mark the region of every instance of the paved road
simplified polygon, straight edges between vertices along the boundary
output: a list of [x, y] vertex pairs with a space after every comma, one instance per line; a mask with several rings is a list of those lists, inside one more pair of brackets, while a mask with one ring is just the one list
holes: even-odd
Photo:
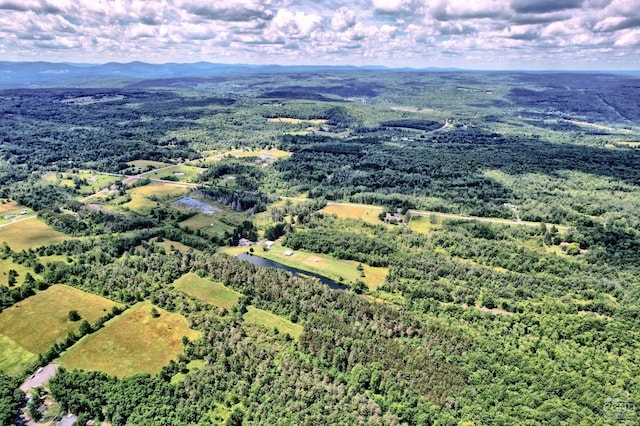
[[43, 367], [37, 371], [28, 379], [20, 386], [20, 389], [25, 392], [29, 389], [37, 387], [45, 384], [55, 375], [57, 371], [60, 366], [59, 364], [50, 364], [44, 367]]

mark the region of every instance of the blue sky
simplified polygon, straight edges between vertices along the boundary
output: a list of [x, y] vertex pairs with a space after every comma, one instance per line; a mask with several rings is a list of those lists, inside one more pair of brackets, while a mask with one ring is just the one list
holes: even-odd
[[186, 62], [208, 61], [229, 63], [328, 64], [383, 65], [394, 67], [452, 67], [485, 69], [640, 69], [640, 0], [304, 0], [152, 0], [0, 0], [0, 60], [104, 63], [109, 61]]

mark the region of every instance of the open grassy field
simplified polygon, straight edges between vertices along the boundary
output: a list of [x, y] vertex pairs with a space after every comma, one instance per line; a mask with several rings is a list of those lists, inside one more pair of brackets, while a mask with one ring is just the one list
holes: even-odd
[[57, 231], [51, 228], [47, 225], [34, 217], [33, 218], [10, 224], [0, 227], [0, 241], [4, 241], [15, 251], [59, 243], [70, 238], [64, 234]]
[[195, 215], [188, 219], [184, 221], [180, 222], [180, 224], [189, 228], [193, 230], [201, 230], [214, 225], [214, 220], [213, 215], [208, 215], [200, 213]]
[[34, 278], [38, 279], [41, 277], [37, 274], [30, 268], [20, 264], [14, 263], [11, 258], [6, 259], [0, 259], [0, 286], [8, 286], [8, 274], [10, 270], [15, 270], [18, 274], [17, 279], [17, 285], [21, 285], [23, 283], [26, 273], [30, 273]]
[[304, 120], [295, 118], [285, 117], [278, 117], [276, 118], [269, 118], [267, 122], [275, 122], [291, 124], [299, 124], [318, 125], [326, 124], [327, 120], [325, 119], [316, 119]]
[[254, 150], [248, 149], [237, 149], [229, 151], [208, 151], [203, 153], [204, 159], [198, 161], [211, 162], [219, 161], [224, 157], [228, 155], [236, 158], [257, 157], [267, 158], [272, 157], [277, 159], [290, 157], [293, 153], [273, 148], [271, 149]]
[[175, 197], [188, 193], [190, 189], [178, 184], [162, 182], [151, 182], [149, 184], [131, 189], [129, 193], [133, 199], [129, 202], [122, 205], [134, 211], [140, 211], [150, 209], [155, 207], [157, 203], [153, 198], [156, 197], [160, 199]]
[[378, 217], [382, 210], [382, 207], [373, 206], [337, 204], [333, 204], [327, 206], [320, 211], [323, 213], [330, 214], [334, 214], [339, 218], [343, 218], [360, 219], [368, 223], [375, 224], [379, 224], [383, 223]]
[[[332, 257], [300, 250], [294, 252], [293, 256], [287, 256], [283, 253], [290, 250], [279, 243], [275, 243], [269, 251], [263, 251], [262, 247], [256, 247], [254, 254], [301, 270], [312, 272], [325, 276], [338, 282], [355, 282], [357, 279], [363, 281], [372, 292], [382, 285], [388, 272], [388, 268], [374, 267], [362, 264], [364, 276], [361, 276], [361, 272], [357, 270], [358, 262], [354, 261], [336, 259]], [[243, 252], [247, 250], [246, 246]]]
[[60, 358], [61, 365], [69, 369], [79, 368], [87, 370], [100, 371], [120, 377], [143, 373], [156, 374], [171, 360], [183, 352], [182, 336], [186, 336], [192, 340], [199, 338], [199, 332], [189, 329], [186, 319], [180, 315], [156, 308], [160, 315], [156, 318], [152, 317], [151, 310], [154, 306], [147, 302], [143, 302], [108, 322], [103, 329], [82, 339]]
[[138, 167], [142, 169], [144, 169], [149, 166], [156, 168], [159, 168], [169, 166], [170, 164], [149, 160], [134, 160], [136, 161], [131, 161], [127, 163], [130, 166]]
[[180, 251], [180, 252], [184, 253], [191, 249], [197, 252], [200, 250], [196, 250], [179, 242], [174, 241], [170, 240], [164, 240], [160, 242], [154, 240], [153, 243], [158, 245], [164, 247], [167, 252], [171, 252], [174, 250]]
[[246, 322], [264, 326], [270, 329], [277, 328], [280, 333], [287, 333], [296, 339], [300, 338], [303, 328], [301, 325], [293, 323], [289, 320], [264, 310], [249, 306], [247, 312], [243, 317]]
[[426, 233], [432, 230], [442, 228], [442, 218], [438, 217], [438, 215], [434, 213], [433, 217], [419, 216], [412, 216], [410, 221], [408, 225], [411, 230], [415, 232], [422, 233]]
[[198, 277], [195, 273], [190, 273], [183, 276], [174, 282], [174, 286], [178, 289], [192, 296], [196, 297], [221, 308], [231, 309], [238, 301], [242, 294], [226, 287], [221, 283], [208, 280]]
[[180, 223], [182, 225], [194, 230], [199, 230], [211, 236], [215, 235], [222, 236], [226, 232], [232, 232], [234, 228], [218, 220], [217, 215], [208, 215], [200, 213]]
[[78, 191], [83, 195], [88, 195], [96, 193], [100, 190], [108, 187], [120, 179], [119, 177], [102, 174], [93, 173], [90, 171], [80, 171], [76, 173], [69, 172], [61, 173], [48, 173], [42, 176], [43, 180], [48, 183], [74, 188], [75, 184], [74, 180], [75, 178], [86, 181], [86, 183], [79, 186]]
[[77, 310], [81, 317], [91, 323], [103, 316], [116, 304], [110, 300], [64, 285], [55, 285], [6, 309], [0, 315], [0, 333], [8, 337], [27, 351], [38, 353], [44, 352], [59, 339], [64, 339], [69, 331], [77, 331], [81, 321], [71, 322], [68, 318], [69, 310]]
[[10, 375], [18, 375], [25, 371], [28, 366], [37, 360], [37, 355], [24, 349], [10, 338], [0, 334], [0, 371]]
[[[231, 256], [235, 256], [242, 253], [246, 253], [250, 250], [249, 249], [248, 247], [238, 247], [222, 246], [217, 249], [217, 253], [220, 253], [225, 254]], [[262, 254], [262, 249], [258, 247], [259, 253]]]
[[164, 179], [168, 177], [175, 177], [178, 181], [183, 182], [193, 182], [197, 176], [201, 173], [202, 169], [196, 167], [183, 165], [177, 165], [172, 167], [164, 168], [162, 170], [152, 171], [145, 173], [144, 172], [144, 176], [154, 179]]

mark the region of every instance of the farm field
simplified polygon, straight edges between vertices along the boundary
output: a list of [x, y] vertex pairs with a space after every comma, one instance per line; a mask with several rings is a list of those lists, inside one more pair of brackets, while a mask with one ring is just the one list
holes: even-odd
[[37, 354], [26, 350], [8, 337], [0, 334], [0, 370], [8, 374], [17, 376], [21, 374], [32, 364], [38, 359]]
[[378, 216], [382, 212], [382, 207], [372, 206], [341, 204], [330, 204], [321, 210], [322, 213], [330, 214], [334, 214], [339, 218], [346, 219], [344, 218], [359, 219], [371, 224], [379, 224], [383, 223]]
[[156, 161], [148, 160], [134, 160], [136, 161], [131, 161], [127, 163], [130, 166], [137, 167], [142, 169], [146, 168], [150, 166], [154, 168], [160, 168], [170, 166], [170, 164]]
[[278, 117], [276, 118], [268, 118], [268, 122], [282, 123], [293, 124], [299, 124], [320, 125], [324, 124], [328, 121], [325, 119], [312, 119], [306, 120], [288, 117]]
[[226, 287], [221, 283], [211, 281], [200, 277], [193, 273], [190, 273], [183, 276], [174, 282], [174, 286], [178, 289], [192, 296], [196, 297], [221, 308], [230, 309], [238, 302], [241, 294], [231, 289]]
[[270, 329], [277, 328], [280, 333], [287, 333], [298, 340], [304, 328], [300, 325], [292, 322], [282, 317], [261, 309], [256, 308], [253, 306], [249, 306], [246, 313], [244, 315], [244, 320], [249, 323], [263, 326]]
[[53, 229], [36, 218], [32, 218], [0, 227], [0, 241], [5, 241], [13, 251], [18, 251], [48, 245], [59, 243], [71, 238]]
[[86, 336], [60, 357], [60, 363], [68, 369], [80, 368], [85, 370], [100, 371], [120, 377], [143, 373], [156, 374], [171, 360], [176, 358], [183, 350], [182, 337], [187, 336], [191, 341], [199, 337], [199, 332], [189, 329], [187, 320], [180, 315], [156, 308], [160, 315], [156, 318], [151, 317], [152, 305], [146, 301], [133, 307], [121, 315], [106, 323], [104, 328], [93, 334]]
[[185, 165], [175, 165], [177, 166], [167, 167], [160, 170], [152, 171], [144, 173], [144, 176], [154, 179], [161, 179], [174, 178], [181, 182], [194, 182], [197, 177], [203, 170], [199, 168]]
[[165, 200], [168, 198], [176, 197], [188, 193], [189, 189], [178, 184], [163, 182], [151, 182], [149, 184], [131, 189], [129, 193], [133, 199], [129, 202], [122, 205], [122, 206], [138, 212], [153, 208], [159, 203], [155, 200]]
[[164, 239], [164, 240], [159, 242], [156, 240], [152, 240], [151, 242], [160, 246], [164, 247], [166, 251], [170, 253], [171, 251], [176, 250], [180, 252], [184, 253], [190, 250], [194, 250], [195, 252], [199, 252], [199, 251], [183, 244], [179, 242]]
[[64, 285], [55, 285], [31, 297], [4, 310], [0, 315], [0, 334], [9, 338], [26, 350], [35, 353], [45, 352], [49, 347], [59, 339], [64, 339], [69, 331], [78, 331], [81, 321], [70, 322], [67, 314], [72, 310], [77, 310], [81, 317], [91, 323], [103, 316], [116, 304], [110, 300]]
[[[103, 174], [93, 173], [89, 171], [80, 171], [76, 173], [71, 172], [59, 173], [46, 173], [42, 178], [45, 182], [59, 185], [71, 188], [75, 188], [79, 191], [81, 195], [90, 195], [108, 187], [120, 179], [119, 177]], [[76, 181], [80, 184], [76, 188]]]
[[185, 226], [193, 230], [199, 230], [211, 236], [215, 235], [219, 236], [223, 236], [225, 232], [230, 232], [234, 229], [231, 226], [221, 222], [213, 215], [198, 214], [180, 223], [183, 226]]
[[[257, 247], [254, 254], [295, 268], [319, 274], [338, 282], [353, 282], [360, 280], [364, 282], [370, 290], [374, 291], [383, 284], [386, 276], [389, 268], [373, 267], [362, 263], [364, 278], [361, 273], [357, 268], [360, 262], [336, 259], [332, 257], [300, 250], [296, 250], [293, 255], [287, 257], [284, 253], [291, 250], [277, 242], [267, 251], [263, 251], [261, 247]], [[248, 250], [245, 246], [244, 251]]]
[[236, 149], [228, 151], [205, 151], [203, 154], [204, 158], [197, 161], [204, 162], [221, 161], [225, 156], [229, 156], [237, 158], [243, 158], [252, 157], [267, 158], [272, 157], [276, 159], [281, 159], [288, 158], [293, 154], [290, 152], [274, 148], [270, 149], [255, 150], [249, 149]]

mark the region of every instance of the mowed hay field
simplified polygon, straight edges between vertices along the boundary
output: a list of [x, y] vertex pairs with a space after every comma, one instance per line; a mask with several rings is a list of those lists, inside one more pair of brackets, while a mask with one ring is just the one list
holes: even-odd
[[109, 312], [116, 303], [102, 297], [84, 292], [80, 290], [64, 285], [55, 285], [6, 309], [0, 315], [0, 334], [9, 338], [26, 350], [35, 353], [43, 353], [54, 343], [65, 338], [69, 331], [78, 331], [81, 321], [72, 322], [68, 318], [69, 311], [77, 310], [81, 317], [92, 323]]
[[261, 325], [270, 329], [277, 328], [280, 333], [286, 333], [290, 334], [294, 338], [298, 340], [303, 330], [303, 327], [284, 318], [267, 311], [250, 306], [249, 306], [243, 318], [247, 323]]
[[151, 160], [134, 160], [136, 161], [131, 161], [127, 163], [129, 166], [133, 166], [143, 168], [150, 166], [157, 168], [166, 167], [166, 166], [170, 166], [170, 164]]
[[380, 224], [385, 223], [380, 220], [378, 216], [382, 212], [382, 208], [373, 206], [349, 205], [337, 205], [328, 205], [320, 211], [323, 213], [330, 214], [334, 214], [339, 218], [360, 219], [371, 224]]
[[230, 309], [237, 303], [242, 294], [229, 288], [218, 282], [214, 282], [200, 277], [193, 273], [190, 273], [183, 276], [174, 282], [174, 286], [178, 289], [192, 296], [196, 297], [221, 308]]
[[13, 223], [0, 227], [0, 242], [6, 242], [12, 250], [16, 251], [59, 243], [70, 238], [66, 235], [55, 230], [34, 217], [19, 222]]
[[133, 199], [129, 202], [122, 205], [134, 211], [137, 211], [154, 208], [158, 202], [152, 199], [152, 197], [157, 197], [161, 199], [167, 197], [176, 197], [188, 193], [190, 188], [177, 184], [162, 182], [152, 182], [148, 184], [140, 187], [131, 189], [129, 193]]
[[183, 351], [182, 337], [186, 336], [193, 341], [200, 336], [199, 332], [190, 329], [187, 320], [179, 314], [171, 313], [156, 307], [160, 317], [152, 318], [151, 311], [154, 306], [146, 301], [135, 306], [121, 315], [106, 323], [104, 328], [83, 338], [60, 358], [61, 364], [68, 369], [82, 369], [102, 372], [120, 377], [143, 373], [155, 374]]
[[6, 336], [0, 335], [0, 371], [10, 375], [16, 376], [22, 373], [33, 363], [38, 359], [37, 355], [26, 350]]
[[195, 167], [183, 165], [177, 165], [172, 167], [164, 168], [162, 170], [146, 172], [143, 176], [155, 179], [164, 179], [168, 177], [173, 177], [177, 178], [181, 182], [193, 182], [195, 179], [204, 169], [202, 169]]
[[290, 124], [302, 124], [321, 125], [326, 123], [328, 121], [325, 119], [312, 119], [306, 120], [294, 118], [286, 117], [278, 117], [276, 118], [268, 118], [267, 121], [270, 122], [278, 122]]

